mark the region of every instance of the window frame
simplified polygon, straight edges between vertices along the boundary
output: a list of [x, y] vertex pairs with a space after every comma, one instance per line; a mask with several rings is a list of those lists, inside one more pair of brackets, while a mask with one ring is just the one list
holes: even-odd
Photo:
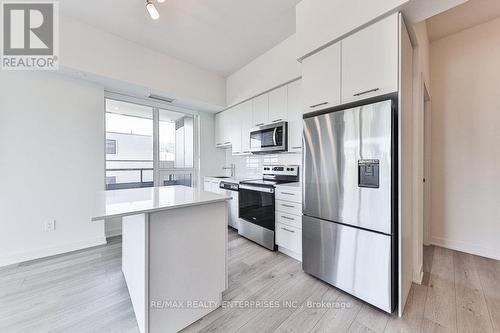
[[[105, 91], [104, 98], [104, 130], [106, 134], [106, 100], [113, 100], [140, 105], [152, 108], [153, 114], [153, 180], [154, 186], [163, 186], [160, 182], [160, 172], [167, 172], [170, 174], [191, 174], [191, 179], [192, 187], [198, 187], [201, 182], [200, 177], [200, 117], [198, 112], [191, 110], [171, 105], [167, 103], [139, 98], [108, 91]], [[168, 168], [160, 167], [159, 152], [159, 114], [160, 110], [182, 113], [193, 117], [193, 167], [189, 168]], [[106, 185], [106, 151], [105, 149], [104, 182]]]

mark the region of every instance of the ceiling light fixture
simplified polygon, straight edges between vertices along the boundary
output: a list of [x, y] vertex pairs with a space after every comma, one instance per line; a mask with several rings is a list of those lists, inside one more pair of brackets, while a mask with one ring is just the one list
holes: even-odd
[[158, 11], [155, 6], [152, 0], [147, 0], [146, 3], [146, 8], [149, 14], [153, 20], [157, 20], [160, 16]]

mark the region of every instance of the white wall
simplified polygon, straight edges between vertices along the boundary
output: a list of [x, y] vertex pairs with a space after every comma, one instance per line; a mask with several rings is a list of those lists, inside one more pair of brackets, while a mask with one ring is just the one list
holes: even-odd
[[435, 244], [470, 253], [500, 259], [500, 178], [498, 174], [500, 167], [500, 96], [499, 92], [500, 64], [500, 18], [458, 33], [431, 43], [430, 57], [431, 61], [432, 101], [432, 159], [431, 163], [432, 179], [432, 217], [431, 240]]
[[60, 58], [62, 67], [87, 73], [93, 74], [132, 85], [149, 88], [152, 92], [183, 100], [193, 100], [223, 107], [225, 106], [225, 79], [218, 75], [199, 69], [194, 66], [163, 54], [144, 47], [106, 32], [66, 17], [60, 17]]
[[415, 49], [415, 63], [418, 67], [419, 71], [423, 74], [423, 77], [427, 84], [430, 89], [430, 70], [429, 57], [430, 47], [427, 28], [426, 20], [418, 23], [414, 26], [414, 30], [417, 44], [414, 49]]
[[[104, 189], [104, 99], [102, 87], [97, 85], [51, 73], [41, 72], [2, 71], [0, 78], [0, 245], [0, 266], [105, 243], [103, 222], [91, 223], [94, 192]], [[56, 219], [56, 231], [45, 232], [45, 222]]]
[[226, 97], [227, 106], [231, 106], [297, 78], [301, 77], [301, 65], [295, 58], [295, 34], [288, 38], [270, 50], [260, 56], [227, 78]]

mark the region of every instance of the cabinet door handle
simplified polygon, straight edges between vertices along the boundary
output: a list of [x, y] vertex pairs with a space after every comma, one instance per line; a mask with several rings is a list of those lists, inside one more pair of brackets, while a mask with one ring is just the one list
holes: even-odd
[[281, 121], [284, 119], [278, 119], [271, 121], [274, 122], [272, 123]]
[[226, 142], [223, 144], [230, 144], [232, 142]]
[[376, 88], [372, 89], [365, 91], [354, 94], [353, 96], [355, 96], [355, 97], [363, 95], [368, 93], [375, 92], [380, 90], [379, 88]]
[[292, 196], [296, 194], [292, 193], [286, 192], [280, 192], [281, 194], [286, 195], [292, 195]]
[[284, 204], [280, 204], [284, 207], [291, 208], [295, 208], [295, 206], [291, 205]]
[[260, 123], [255, 125], [256, 127], [264, 125], [264, 123]]
[[281, 217], [285, 219], [295, 221], [295, 220], [296, 219], [292, 218], [285, 216], [282, 215]]
[[299, 146], [294, 146], [296, 147], [292, 147], [292, 149], [300, 149], [303, 147]]
[[329, 102], [323, 102], [318, 104], [312, 105], [311, 104], [310, 108], [315, 108], [319, 106], [327, 105]]
[[281, 229], [287, 231], [288, 232], [295, 233], [295, 231], [284, 227], [281, 227]]
[[250, 153], [250, 151], [243, 151], [243, 153]]

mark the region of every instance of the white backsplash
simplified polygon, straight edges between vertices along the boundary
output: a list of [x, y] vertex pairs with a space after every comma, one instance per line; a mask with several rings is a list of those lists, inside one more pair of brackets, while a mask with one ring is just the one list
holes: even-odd
[[[233, 156], [231, 150], [232, 149], [226, 149], [226, 165], [235, 164], [235, 173], [236, 177], [253, 179], [254, 178], [262, 178], [262, 165], [299, 165], [299, 170], [301, 169], [302, 161], [302, 155], [298, 153], [289, 153], [271, 154], [255, 155]], [[229, 171], [225, 174], [230, 175]]]

